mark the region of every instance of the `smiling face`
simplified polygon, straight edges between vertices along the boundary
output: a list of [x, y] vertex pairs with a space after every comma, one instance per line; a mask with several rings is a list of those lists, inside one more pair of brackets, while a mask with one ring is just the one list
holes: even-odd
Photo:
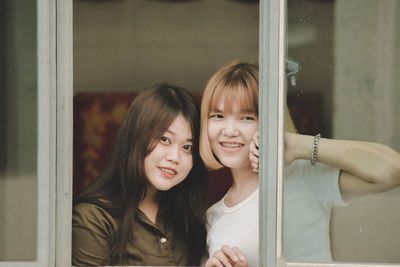
[[174, 120], [167, 130], [156, 144], [153, 150], [145, 157], [144, 161], [145, 173], [149, 182], [149, 186], [157, 190], [165, 191], [170, 189], [184, 180], [189, 173], [193, 165], [192, 150], [192, 133], [190, 125], [183, 115], [179, 114]]
[[222, 97], [215, 107], [209, 112], [208, 125], [208, 136], [212, 152], [217, 157], [221, 164], [229, 168], [251, 168], [249, 157], [249, 146], [254, 135], [258, 129], [258, 116], [252, 111], [247, 110], [237, 103], [233, 103], [229, 109], [224, 107], [226, 102]]

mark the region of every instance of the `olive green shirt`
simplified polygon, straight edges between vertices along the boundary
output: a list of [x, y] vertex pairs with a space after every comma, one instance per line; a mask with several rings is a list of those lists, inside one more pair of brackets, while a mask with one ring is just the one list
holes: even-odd
[[168, 231], [162, 218], [158, 216], [155, 224], [151, 222], [143, 212], [139, 211], [134, 222], [132, 236], [128, 241], [127, 246], [126, 254], [122, 262], [111, 262], [110, 258], [116, 258], [109, 255], [111, 250], [112, 244], [116, 237], [118, 230], [118, 224], [116, 219], [99, 206], [93, 204], [83, 203], [74, 206], [72, 220], [72, 264], [76, 266], [122, 265], [147, 265], [156, 266], [165, 265], [179, 266], [188, 265], [188, 261], [186, 244], [182, 240], [172, 237], [172, 231]]

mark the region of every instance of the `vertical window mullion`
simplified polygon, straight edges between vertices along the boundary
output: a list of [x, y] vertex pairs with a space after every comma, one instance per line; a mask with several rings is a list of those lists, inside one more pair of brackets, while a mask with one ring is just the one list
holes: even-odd
[[56, 190], [57, 194], [56, 217], [56, 249], [55, 253], [56, 259], [56, 266], [71, 266], [71, 241], [72, 181], [72, 174], [73, 122], [73, 43], [73, 26], [72, 21], [73, 15], [72, 0], [56, 0], [57, 25], [56, 29], [57, 33], [57, 112], [57, 176]]
[[54, 188], [55, 180], [55, 123], [55, 105], [54, 101], [55, 93], [55, 68], [55, 34], [54, 25], [55, 23], [54, 0], [37, 0], [37, 47], [38, 51], [37, 55], [38, 59], [38, 137], [38, 237], [38, 242], [37, 261], [40, 266], [54, 266], [54, 243], [55, 237], [54, 233], [55, 197], [55, 192]]
[[280, 255], [280, 247], [277, 247], [277, 216], [279, 207], [276, 206], [281, 201], [277, 201], [278, 175], [282, 175], [281, 160], [282, 156], [283, 116], [281, 110], [283, 110], [282, 104], [283, 100], [283, 57], [284, 50], [282, 47], [284, 37], [282, 23], [283, 17], [284, 1], [274, 0], [260, 2], [260, 72], [260, 108], [259, 112], [260, 116], [260, 190], [260, 234], [260, 262], [265, 266], [278, 266], [277, 255]]
[[54, 254], [55, 236], [54, 232], [55, 198], [55, 153], [56, 147], [55, 138], [55, 110], [56, 106], [54, 102], [55, 96], [55, 40], [56, 36], [54, 28], [55, 23], [54, 0], [37, 0], [37, 7], [37, 102], [38, 125], [37, 142], [37, 199], [38, 203], [37, 208], [38, 217], [37, 236], [37, 260], [30, 262], [26, 261], [0, 262], [0, 266], [15, 267], [47, 267], [54, 266]]
[[52, 116], [55, 112], [54, 96], [55, 96], [55, 34], [53, 27], [55, 20], [54, 5], [54, 1], [50, 0], [37, 0], [37, 19], [37, 35], [38, 79], [38, 176], [38, 254], [37, 259], [39, 266], [53, 266], [54, 262], [54, 254], [53, 250], [55, 237], [54, 235], [55, 193], [54, 189], [55, 165], [55, 116]]

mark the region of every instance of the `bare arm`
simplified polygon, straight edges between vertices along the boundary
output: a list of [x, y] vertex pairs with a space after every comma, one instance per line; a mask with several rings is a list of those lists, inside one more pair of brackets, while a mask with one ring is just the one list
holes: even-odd
[[[353, 141], [337, 140], [321, 138], [318, 147], [318, 161], [330, 165], [340, 168], [339, 184], [342, 196], [345, 200], [354, 197], [388, 190], [400, 184], [400, 153], [399, 153], [387, 146], [370, 142]], [[312, 145], [314, 138], [313, 136], [286, 133], [285, 143], [286, 160], [287, 164], [296, 159], [303, 159], [310, 160], [312, 152]]]

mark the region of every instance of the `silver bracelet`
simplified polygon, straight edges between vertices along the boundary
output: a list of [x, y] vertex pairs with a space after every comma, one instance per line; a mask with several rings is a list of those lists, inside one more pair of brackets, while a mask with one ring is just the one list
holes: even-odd
[[319, 132], [314, 138], [314, 139], [312, 147], [313, 148], [311, 157], [311, 161], [310, 161], [312, 166], [315, 167], [317, 166], [318, 147], [318, 144], [321, 137], [321, 135]]

